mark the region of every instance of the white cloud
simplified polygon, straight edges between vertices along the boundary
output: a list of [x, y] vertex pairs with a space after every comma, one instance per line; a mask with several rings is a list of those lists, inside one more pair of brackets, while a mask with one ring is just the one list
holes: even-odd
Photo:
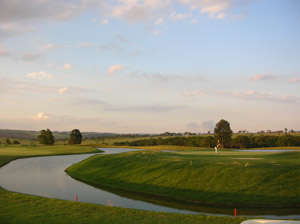
[[228, 15], [225, 13], [220, 13], [215, 17], [218, 19], [223, 19]]
[[110, 66], [110, 68], [108, 70], [108, 72], [109, 74], [113, 74], [120, 70], [124, 69], [125, 67], [122, 65], [114, 65]]
[[8, 50], [1, 49], [1, 45], [0, 47], [0, 56], [3, 57], [9, 57], [11, 55], [10, 52], [6, 51]]
[[156, 26], [157, 25], [160, 25], [164, 23], [164, 19], [161, 17], [159, 18], [155, 21]]
[[206, 121], [202, 122], [201, 126], [203, 131], [213, 131], [215, 127], [215, 122], [211, 120]]
[[215, 126], [215, 122], [211, 120], [207, 120], [209, 121], [203, 121], [201, 125], [196, 122], [191, 122], [186, 125], [186, 126], [188, 129], [188, 130], [196, 133], [200, 132], [205, 133], [203, 132], [213, 131]]
[[78, 46], [81, 47], [89, 47], [93, 46], [93, 43], [85, 42], [81, 42], [83, 43], [79, 43]]
[[55, 86], [42, 84], [39, 82], [25, 82], [13, 79], [3, 78], [2, 79], [0, 75], [0, 93], [12, 95], [17, 95], [29, 93], [51, 93], [55, 94], [59, 93], [59, 91], [63, 93], [67, 91], [72, 93], [74, 95], [79, 95], [83, 93], [89, 93], [87, 92], [97, 93], [100, 91], [96, 89], [72, 86], [67, 87], [59, 86]]
[[267, 80], [271, 80], [276, 78], [275, 77], [269, 74], [258, 74], [254, 75], [248, 78], [248, 80], [253, 81]]
[[195, 91], [188, 92], [184, 94], [185, 97], [206, 96], [210, 95], [218, 97], [222, 97], [237, 98], [242, 100], [261, 101], [266, 101], [278, 103], [285, 103], [300, 104], [300, 97], [295, 96], [281, 95], [275, 95], [271, 92], [260, 92], [252, 90], [246, 91], [248, 92], [233, 91], [233, 92], [218, 90], [193, 90]]
[[64, 20], [72, 18], [79, 15], [87, 10], [92, 9], [95, 7], [99, 7], [103, 5], [103, 1], [95, 1], [85, 0], [71, 1], [63, 0], [59, 1], [47, 0], [25, 0], [27, 1], [19, 0], [1, 0], [0, 15], [0, 22], [15, 21], [19, 21], [38, 20], [45, 19]]
[[44, 79], [49, 80], [54, 78], [54, 76], [50, 74], [43, 71], [39, 71], [41, 72], [37, 72], [27, 73], [26, 75], [27, 77], [35, 79], [44, 80]]
[[114, 5], [111, 14], [114, 17], [124, 18], [125, 19], [132, 22], [145, 22], [152, 21], [156, 18], [168, 11], [170, 6], [171, 6], [171, 1], [167, 0], [141, 0], [143, 1], [137, 0], [123, 0], [119, 2], [121, 3], [120, 4]]
[[45, 51], [55, 48], [59, 47], [57, 46], [59, 45], [51, 44], [42, 44], [44, 45], [40, 46], [40, 50]]
[[[201, 6], [200, 12], [203, 13], [207, 13], [211, 16], [214, 16], [216, 14], [221, 13], [225, 11], [231, 7], [232, 7], [233, 3], [232, 1], [228, 0], [225, 0], [221, 1], [206, 1], [207, 4], [205, 4], [201, 5], [200, 8]], [[193, 7], [198, 8], [199, 6], [196, 5]]]
[[189, 76], [177, 75], [163, 74], [158, 72], [152, 73], [143, 73], [136, 71], [134, 71], [131, 75], [132, 78], [141, 78], [149, 80], [156, 82], [163, 83], [161, 82], [176, 81], [184, 81], [197, 82], [201, 82], [205, 81], [205, 79], [199, 76]]
[[141, 55], [141, 52], [139, 51], [134, 51], [130, 53], [130, 56], [136, 56]]
[[182, 20], [188, 17], [192, 17], [192, 14], [178, 14], [175, 12], [173, 12], [170, 16], [171, 19], [176, 20]]
[[197, 123], [195, 122], [191, 122], [186, 125], [186, 126], [188, 130], [196, 133], [200, 132], [200, 130], [201, 126]]
[[2, 23], [0, 27], [2, 31], [10, 32], [15, 30], [16, 28], [15, 24], [11, 23], [4, 23], [3, 25]]
[[58, 93], [60, 93], [61, 94], [69, 90], [69, 88], [68, 87], [64, 87], [60, 89], [59, 88]]
[[109, 22], [109, 20], [107, 19], [103, 19], [101, 22], [102, 25], [107, 25]]
[[238, 14], [234, 14], [229, 17], [231, 21], [232, 20], [241, 20], [247, 18], [248, 14], [247, 16], [247, 13], [242, 13]]
[[48, 119], [49, 117], [49, 115], [44, 113], [45, 112], [41, 112], [31, 118], [33, 120], [38, 120], [43, 121]]
[[[1, 25], [1, 19], [0, 21], [0, 39], [7, 38], [13, 36], [14, 36], [25, 33], [31, 32], [35, 30], [32, 26], [25, 24], [21, 22], [20, 24], [16, 23], [2, 23]], [[0, 6], [0, 10], [1, 12], [1, 8]], [[1, 17], [1, 13], [0, 11], [0, 15]]]
[[[250, 1], [244, 1], [241, 5], [241, 2], [232, 0], [177, 0], [182, 4], [184, 4], [189, 6], [190, 10], [198, 10], [202, 14], [207, 14], [211, 18], [223, 19], [228, 17], [229, 15], [233, 13], [233, 10], [240, 9], [240, 7], [249, 4]], [[241, 13], [236, 13], [232, 16], [229, 17], [232, 19], [241, 19], [245, 18], [245, 14]]]
[[[151, 23], [154, 21], [161, 25], [162, 20], [159, 18], [168, 17], [178, 3], [180, 7], [185, 6], [192, 10], [196, 10], [201, 14], [207, 14], [212, 18], [223, 19], [227, 17], [231, 19], [244, 18], [246, 15], [239, 12], [241, 7], [246, 5], [251, 1], [244, 0], [243, 3], [233, 0], [179, 0], [175, 1], [169, 0], [121, 0], [117, 1], [95, 0], [78, 0], [74, 1], [64, 0], [59, 1], [49, 0], [1, 0], [0, 15], [0, 38], [3, 38], [36, 30], [37, 24], [49, 20], [60, 21], [75, 18], [88, 11], [98, 9], [105, 18], [99, 22], [103, 25], [109, 24], [111, 18], [119, 18], [131, 22], [136, 22]], [[172, 14], [172, 19], [182, 19], [192, 15], [187, 13], [179, 14]]]
[[123, 36], [118, 34], [119, 35], [115, 35], [116, 39], [120, 42], [125, 43], [129, 43], [130, 42], [127, 38]]
[[39, 59], [41, 56], [41, 54], [32, 52], [27, 52], [29, 53], [25, 53], [21, 56], [21, 60], [27, 62], [33, 61]]
[[161, 31], [159, 30], [155, 30], [151, 33], [156, 36], [157, 36], [161, 34]]
[[190, 23], [195, 24], [199, 23], [198, 22], [198, 20], [196, 19], [192, 19], [190, 22]]
[[72, 69], [72, 65], [67, 63], [65, 64], [64, 64], [63, 68], [64, 70], [68, 70]]
[[113, 111], [124, 111], [147, 112], [162, 112], [169, 111], [180, 110], [185, 108], [185, 106], [179, 105], [142, 105], [124, 106], [114, 106], [112, 105], [106, 109]]
[[293, 78], [289, 80], [291, 81], [289, 82], [296, 83], [300, 82], [300, 78]]
[[11, 94], [15, 95], [24, 94], [29, 92], [38, 93], [48, 92], [53, 93], [58, 91], [59, 87], [43, 85], [41, 85], [38, 83], [26, 82], [22, 82], [17, 80], [5, 78], [1, 78], [0, 76], [0, 92], [4, 93], [5, 94]]
[[12, 59], [16, 60], [20, 60], [26, 62], [34, 61], [35, 60], [39, 59], [42, 55], [40, 53], [32, 52], [28, 52], [24, 53], [21, 55], [17, 55], [14, 53], [12, 53], [0, 47], [0, 57], [12, 58]]

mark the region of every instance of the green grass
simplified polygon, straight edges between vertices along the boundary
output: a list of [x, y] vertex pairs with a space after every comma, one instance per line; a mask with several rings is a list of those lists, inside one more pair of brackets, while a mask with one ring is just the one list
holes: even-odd
[[1, 146], [0, 149], [0, 166], [2, 166], [12, 160], [20, 158], [39, 156], [63, 155], [70, 154], [88, 153], [92, 153], [99, 152], [97, 149], [85, 146], [75, 145], [69, 145], [41, 146], [24, 146], [20, 145], [16, 146], [15, 145], [11, 145], [9, 146]]
[[151, 224], [166, 224], [170, 223], [175, 224], [185, 224], [189, 223], [202, 224], [238, 224], [247, 219], [246, 218], [240, 217], [236, 218], [226, 217], [207, 216], [197, 215], [190, 215], [155, 212], [104, 206], [85, 203], [79, 203], [60, 200], [20, 194], [6, 191], [0, 188], [0, 224], [14, 224], [26, 223], [37, 224], [70, 223], [74, 224], [81, 223], [87, 223], [91, 224], [96, 223], [106, 224], [104, 223], [117, 224]]
[[135, 147], [139, 149], [157, 150], [164, 150], [181, 151], [186, 151], [203, 150], [213, 150], [209, 148], [194, 147], [190, 146], [182, 146], [166, 145], [158, 145], [156, 146], [149, 146]]
[[[145, 223], [160, 223], [185, 224], [189, 223], [210, 224], [238, 224], [247, 219], [242, 217], [235, 218], [229, 217], [206, 216], [198, 215], [190, 215], [167, 213], [144, 211], [139, 210], [113, 207], [84, 203], [66, 201], [22, 194], [8, 191], [0, 188], [0, 224], [17, 224], [28, 223], [37, 224], [70, 223], [74, 224], [81, 223], [87, 223], [91, 224], [96, 223], [132, 224]], [[52, 146], [46, 147], [2, 146], [0, 149], [0, 167], [15, 159], [27, 157], [38, 156], [60, 155], [67, 154], [96, 152], [94, 148], [78, 146]]]
[[103, 186], [135, 192], [143, 193], [182, 200], [213, 204], [226, 204], [262, 206], [286, 206], [295, 205], [300, 206], [300, 152], [268, 153], [239, 152], [229, 151], [222, 151], [217, 155], [211, 150], [170, 153], [155, 151], [133, 152], [111, 155], [100, 155], [94, 156], [67, 169], [67, 172], [73, 177], [96, 186]]

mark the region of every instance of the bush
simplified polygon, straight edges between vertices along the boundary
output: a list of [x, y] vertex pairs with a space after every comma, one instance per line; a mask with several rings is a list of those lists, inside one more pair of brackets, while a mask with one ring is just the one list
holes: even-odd
[[17, 140], [15, 140], [14, 139], [13, 144], [18, 145], [16, 144], [20, 144], [21, 143]]

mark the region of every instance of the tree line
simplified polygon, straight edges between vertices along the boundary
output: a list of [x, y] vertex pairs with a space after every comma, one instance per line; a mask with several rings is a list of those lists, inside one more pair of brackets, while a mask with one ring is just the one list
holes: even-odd
[[[47, 145], [54, 145], [55, 141], [55, 136], [54, 138], [52, 131], [51, 133], [50, 129], [46, 129], [48, 130], [42, 130], [40, 131], [40, 135], [36, 138], [38, 139], [40, 144]], [[82, 140], [82, 136], [81, 132], [77, 129], [73, 129], [71, 133], [68, 142], [70, 144], [81, 144]]]
[[[183, 137], [183, 136], [174, 135], [174, 133], [167, 132], [157, 137], [149, 137], [149, 135], [146, 135], [147, 138], [140, 140], [133, 141], [115, 142], [114, 145], [119, 146], [145, 146], [168, 145], [211, 148], [216, 146], [222, 148], [250, 148], [273, 147], [300, 146], [300, 136], [291, 135], [286, 132], [285, 134], [280, 136], [264, 135], [256, 135], [252, 134], [248, 135], [239, 135], [234, 138], [231, 137], [233, 133], [230, 127], [230, 123], [222, 118], [216, 125], [214, 131], [214, 135], [202, 136], [192, 135]], [[55, 142], [55, 138], [52, 133], [49, 129], [45, 130], [41, 130], [38, 139], [40, 144], [47, 145], [53, 145]], [[68, 142], [70, 144], [81, 144], [82, 140], [82, 135], [78, 129], [74, 129], [71, 133]]]
[[239, 135], [235, 138], [231, 138], [233, 133], [230, 127], [230, 123], [222, 118], [216, 125], [214, 132], [214, 136], [202, 136], [178, 137], [158, 138], [150, 138], [141, 140], [133, 141], [117, 142], [113, 144], [119, 146], [144, 146], [167, 145], [184, 146], [197, 147], [201, 147], [210, 148], [216, 146], [222, 148], [250, 148], [273, 147], [298, 146], [300, 146], [300, 136], [295, 136], [287, 134], [281, 136], [259, 135]]
[[[286, 134], [281, 136], [271, 136], [265, 135], [257, 136], [253, 135], [247, 136], [243, 135], [239, 135], [236, 137], [231, 139], [223, 148], [238, 148], [242, 149], [247, 148], [277, 147], [294, 146], [300, 146], [300, 136], [295, 136]], [[212, 136], [193, 136], [189, 137], [180, 137], [156, 138], [152, 138], [134, 141], [117, 142], [113, 145], [120, 146], [144, 146], [167, 145], [184, 146], [197, 147], [201, 147], [210, 148], [215, 147], [218, 143], [218, 139]]]

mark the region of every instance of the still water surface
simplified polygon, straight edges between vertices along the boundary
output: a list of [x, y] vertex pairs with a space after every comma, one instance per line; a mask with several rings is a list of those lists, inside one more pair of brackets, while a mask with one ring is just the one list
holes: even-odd
[[[77, 194], [78, 201], [105, 205], [155, 211], [191, 214], [204, 214], [209, 215], [232, 216], [234, 207], [221, 207], [207, 206], [196, 204], [165, 200], [158, 197], [151, 197], [143, 195], [132, 194], [127, 192], [117, 191], [99, 189], [76, 180], [67, 175], [64, 171], [69, 166], [93, 155], [94, 154], [86, 154], [82, 155], [55, 156], [45, 157], [40, 157], [20, 159], [13, 161], [0, 169], [0, 186], [8, 190], [28, 194], [74, 201]], [[251, 216], [258, 216], [268, 218], [295, 218], [300, 219], [300, 212], [299, 208], [295, 209], [252, 209], [238, 208], [238, 215]], [[131, 149], [109, 148], [111, 149], [102, 149], [107, 154], [127, 152], [137, 150]]]

